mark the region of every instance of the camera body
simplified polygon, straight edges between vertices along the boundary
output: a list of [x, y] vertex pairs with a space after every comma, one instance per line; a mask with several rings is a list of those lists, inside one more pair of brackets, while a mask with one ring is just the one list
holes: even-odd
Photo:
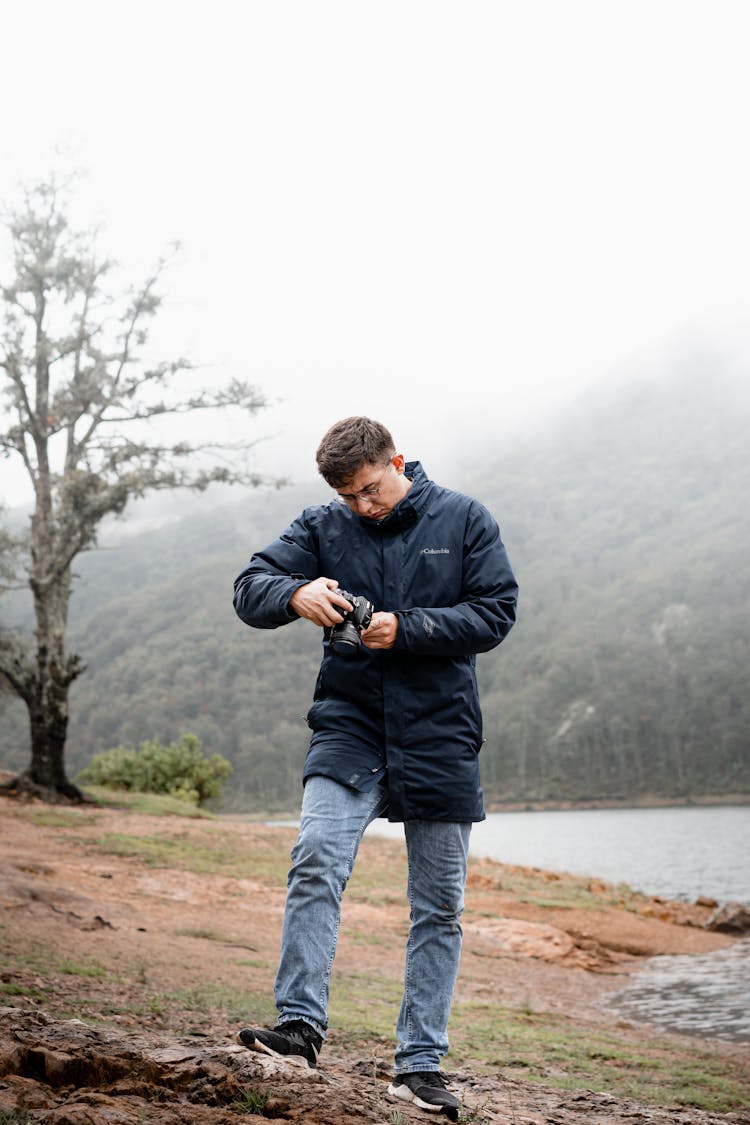
[[357, 596], [339, 588], [336, 592], [348, 601], [351, 608], [347, 613], [340, 607], [336, 606], [337, 611], [343, 614], [344, 620], [340, 623], [331, 627], [329, 640], [331, 645], [336, 651], [346, 654], [350, 654], [355, 651], [361, 642], [360, 637], [361, 631], [369, 627], [375, 607], [363, 596]]

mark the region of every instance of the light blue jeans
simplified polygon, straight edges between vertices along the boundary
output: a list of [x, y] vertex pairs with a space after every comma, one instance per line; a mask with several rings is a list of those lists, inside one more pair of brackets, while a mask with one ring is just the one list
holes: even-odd
[[[364, 829], [386, 808], [387, 796], [383, 783], [366, 792], [354, 791], [328, 778], [316, 776], [306, 781], [299, 834], [293, 849], [283, 927], [281, 957], [275, 985], [275, 997], [280, 1022], [302, 1018], [325, 1037], [331, 971], [336, 950], [342, 895], [352, 871]], [[406, 948], [403, 998], [397, 1024], [396, 1073], [437, 1069], [448, 1048], [447, 1026], [463, 940], [461, 925], [471, 824], [415, 820], [404, 823], [408, 862], [408, 897], [411, 909], [409, 933]]]

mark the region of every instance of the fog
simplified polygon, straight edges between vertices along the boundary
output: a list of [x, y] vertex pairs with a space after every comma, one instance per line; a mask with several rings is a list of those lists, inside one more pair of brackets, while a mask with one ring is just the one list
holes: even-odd
[[[265, 471], [312, 479], [314, 449], [324, 429], [339, 416], [366, 412], [387, 422], [407, 456], [418, 456], [442, 479], [455, 463], [513, 443], [609, 387], [654, 378], [706, 355], [740, 372], [750, 351], [750, 141], [746, 121], [750, 82], [746, 58], [750, 11], [744, 2], [494, 2], [304, 3], [48, 3], [4, 12], [0, 195], [12, 202], [20, 180], [58, 170], [84, 169], [77, 199], [78, 220], [101, 227], [101, 249], [122, 261], [125, 275], [137, 280], [174, 239], [183, 244], [164, 277], [167, 299], [153, 343], [162, 356], [190, 355], [206, 382], [248, 377], [268, 394], [269, 408], [255, 419], [220, 421], [223, 435], [261, 438], [255, 461]], [[20, 474], [4, 461], [0, 497], [14, 504], [28, 499]]]

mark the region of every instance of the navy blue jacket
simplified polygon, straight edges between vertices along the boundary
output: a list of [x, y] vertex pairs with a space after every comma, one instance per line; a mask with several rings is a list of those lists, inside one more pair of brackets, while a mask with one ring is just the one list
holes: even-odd
[[369, 599], [377, 609], [398, 614], [396, 647], [372, 652], [361, 645], [353, 655], [339, 654], [324, 638], [323, 657], [308, 718], [312, 736], [303, 776], [324, 775], [362, 791], [385, 775], [389, 791], [389, 820], [481, 821], [484, 817], [478, 762], [483, 730], [475, 674], [475, 654], [493, 649], [504, 639], [515, 619], [517, 587], [496, 523], [482, 503], [429, 481], [418, 461], [405, 466], [413, 486], [384, 521], [363, 519], [338, 502], [306, 509], [278, 539], [256, 554], [235, 582], [235, 609], [241, 619], [255, 628], [274, 628], [299, 619], [287, 603], [298, 586], [322, 576], [337, 579], [341, 588]]

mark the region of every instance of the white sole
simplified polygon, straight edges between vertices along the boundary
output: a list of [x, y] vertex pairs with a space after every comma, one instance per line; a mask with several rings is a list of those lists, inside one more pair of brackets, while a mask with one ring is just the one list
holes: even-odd
[[424, 1110], [438, 1113], [445, 1112], [446, 1108], [453, 1108], [426, 1103], [405, 1085], [396, 1086], [390, 1083], [387, 1093], [403, 1101], [411, 1103]]

